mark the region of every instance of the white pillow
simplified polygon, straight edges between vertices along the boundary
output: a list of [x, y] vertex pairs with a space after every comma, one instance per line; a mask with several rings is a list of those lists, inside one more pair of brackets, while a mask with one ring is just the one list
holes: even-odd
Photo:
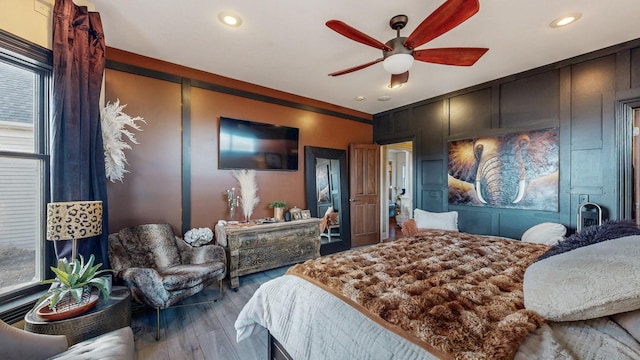
[[563, 240], [567, 230], [565, 226], [557, 223], [545, 222], [534, 226], [525, 231], [521, 238], [522, 241], [532, 243], [536, 243], [550, 245], [556, 245], [558, 242]]
[[566, 321], [585, 320], [640, 309], [640, 246], [640, 235], [633, 235], [585, 246], [541, 260], [529, 266], [524, 275], [523, 289], [525, 307], [552, 321]]
[[414, 217], [417, 229], [437, 229], [458, 231], [458, 215], [457, 211], [438, 213], [430, 212], [415, 208], [414, 213]]

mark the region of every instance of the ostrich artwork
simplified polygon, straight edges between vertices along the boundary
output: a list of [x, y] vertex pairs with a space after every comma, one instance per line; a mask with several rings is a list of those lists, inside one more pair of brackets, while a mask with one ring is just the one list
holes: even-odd
[[559, 171], [558, 128], [513, 133], [492, 137], [485, 137], [453, 141], [449, 142], [448, 183], [449, 204], [548, 211], [558, 211], [558, 187]]

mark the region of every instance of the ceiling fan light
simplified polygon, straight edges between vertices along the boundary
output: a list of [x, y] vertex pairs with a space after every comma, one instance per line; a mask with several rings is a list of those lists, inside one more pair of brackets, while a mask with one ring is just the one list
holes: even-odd
[[388, 72], [392, 74], [401, 74], [409, 70], [413, 64], [414, 60], [413, 56], [410, 54], [395, 54], [387, 57], [383, 62], [383, 68]]

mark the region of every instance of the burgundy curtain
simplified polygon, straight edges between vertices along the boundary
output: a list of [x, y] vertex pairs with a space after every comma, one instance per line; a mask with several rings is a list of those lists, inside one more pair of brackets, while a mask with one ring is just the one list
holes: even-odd
[[[51, 134], [51, 181], [52, 201], [103, 200], [103, 232], [101, 236], [78, 241], [78, 253], [87, 258], [94, 253], [97, 262], [101, 262], [109, 268], [107, 251], [108, 229], [108, 220], [105, 166], [100, 121], [100, 112], [99, 103], [102, 79], [105, 65], [105, 48], [103, 31], [99, 13], [87, 11], [87, 7], [75, 5], [72, 0], [56, 0], [53, 13], [53, 114]], [[70, 258], [72, 241], [56, 241], [58, 256]]]

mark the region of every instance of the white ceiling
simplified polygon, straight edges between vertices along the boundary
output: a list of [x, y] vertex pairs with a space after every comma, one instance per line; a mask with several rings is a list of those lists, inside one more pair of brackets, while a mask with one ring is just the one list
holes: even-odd
[[[436, 47], [485, 47], [491, 49], [471, 68], [415, 62], [410, 72], [409, 82], [399, 89], [388, 89], [390, 75], [383, 70], [381, 63], [356, 72], [333, 78], [326, 74], [365, 63], [381, 57], [381, 51], [345, 38], [324, 25], [327, 20], [338, 19], [384, 43], [396, 36], [388, 24], [391, 17], [398, 14], [408, 14], [409, 22], [400, 36], [408, 36], [423, 19], [445, 1], [441, 0], [209, 0], [92, 0], [101, 16], [108, 46], [247, 82], [373, 114], [544, 65], [640, 37], [640, 0], [480, 0], [480, 11], [461, 25], [417, 49]], [[570, 12], [582, 12], [581, 20], [564, 28], [554, 29], [548, 25], [554, 18]], [[223, 25], [216, 18], [222, 11], [230, 11], [242, 16], [242, 26], [234, 29]], [[379, 96], [391, 96], [390, 101], [378, 101]], [[365, 101], [355, 101], [356, 96], [365, 96]]]

